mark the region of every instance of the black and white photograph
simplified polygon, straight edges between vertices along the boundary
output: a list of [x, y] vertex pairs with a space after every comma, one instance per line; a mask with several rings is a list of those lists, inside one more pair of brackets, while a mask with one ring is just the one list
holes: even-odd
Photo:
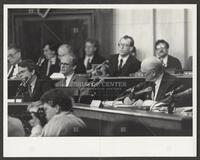
[[4, 4], [3, 9], [3, 93], [3, 146], [3, 153], [5, 157], [144, 157], [148, 156], [193, 157], [197, 156], [197, 49], [197, 4], [106, 4], [61, 4]]

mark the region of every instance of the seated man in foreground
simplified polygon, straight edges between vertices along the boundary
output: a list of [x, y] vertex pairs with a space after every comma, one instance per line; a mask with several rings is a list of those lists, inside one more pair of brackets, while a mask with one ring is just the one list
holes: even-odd
[[44, 127], [42, 131], [42, 135], [40, 136], [66, 136], [81, 135], [83, 131], [86, 127], [85, 123], [79, 118], [75, 116], [72, 112], [73, 111], [71, 98], [67, 95], [60, 89], [53, 89], [43, 94], [40, 100], [44, 103], [44, 108], [46, 115], [47, 120], [48, 122]]
[[45, 76], [40, 77], [37, 72], [36, 66], [34, 62], [32, 60], [26, 59], [28, 60], [23, 60], [23, 61], [19, 63], [19, 71], [18, 76], [21, 81], [22, 81], [18, 88], [16, 95], [16, 97], [20, 96], [25, 99], [23, 100], [25, 101], [35, 101], [39, 100], [42, 94], [51, 89], [55, 87], [54, 86], [53, 83], [51, 79]]
[[131, 102], [128, 100], [132, 99], [131, 101], [137, 105], [144, 105], [143, 102], [148, 99], [155, 101], [161, 101], [165, 99], [167, 93], [174, 90], [180, 86], [180, 84], [175, 76], [171, 75], [167, 72], [165, 70], [160, 60], [155, 57], [151, 57], [143, 60], [141, 66], [141, 70], [145, 76], [146, 85], [144, 85], [144, 89], [146, 86], [146, 88], [150, 87], [150, 88], [149, 92], [147, 92], [140, 97], [137, 98], [140, 100], [134, 99], [136, 97], [131, 98], [129, 97], [125, 99], [126, 104]]

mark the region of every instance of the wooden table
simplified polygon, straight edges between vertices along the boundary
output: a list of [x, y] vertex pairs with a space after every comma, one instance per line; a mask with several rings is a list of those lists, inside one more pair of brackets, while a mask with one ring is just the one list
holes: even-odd
[[[89, 129], [88, 136], [147, 136], [192, 136], [192, 113], [188, 113], [188, 115], [174, 114], [159, 113], [155, 113], [147, 111], [128, 108], [91, 108], [85, 104], [74, 104], [74, 114], [82, 118], [86, 123]], [[13, 116], [19, 115], [26, 110], [29, 103], [8, 103], [8, 114]]]

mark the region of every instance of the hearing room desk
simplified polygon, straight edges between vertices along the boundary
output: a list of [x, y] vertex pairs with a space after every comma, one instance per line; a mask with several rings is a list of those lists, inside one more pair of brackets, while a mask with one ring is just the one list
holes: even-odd
[[[88, 127], [87, 136], [192, 136], [192, 114], [183, 115], [177, 114], [155, 113], [141, 110], [137, 110], [129, 108], [91, 108], [85, 104], [74, 104], [74, 114], [82, 118], [85, 122]], [[8, 103], [8, 114], [18, 117], [21, 113], [25, 111], [29, 103]]]

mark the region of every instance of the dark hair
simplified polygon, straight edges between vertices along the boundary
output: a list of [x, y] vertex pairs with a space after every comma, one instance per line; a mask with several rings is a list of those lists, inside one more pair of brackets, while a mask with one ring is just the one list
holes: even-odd
[[164, 43], [166, 46], [168, 50], [169, 48], [169, 43], [163, 39], [159, 39], [161, 40], [157, 40], [155, 44], [155, 49], [157, 45], [161, 43]]
[[18, 52], [22, 52], [21, 51], [19, 47], [20, 46], [18, 46], [15, 44], [9, 44], [8, 49], [8, 50], [13, 49], [14, 49]]
[[131, 36], [125, 35], [120, 39], [121, 42], [121, 39], [130, 39], [131, 43], [130, 41], [130, 46], [133, 46], [134, 48], [134, 40]]
[[[85, 44], [88, 42], [92, 44], [93, 44], [96, 49], [94, 53], [94, 54], [98, 54], [99, 50], [99, 44], [98, 40], [97, 40], [93, 38], [88, 38], [87, 40], [86, 38]], [[84, 56], [85, 54], [85, 46], [84, 48]]]
[[57, 44], [54, 42], [49, 41], [43, 44], [43, 48], [47, 45], [48, 45], [50, 50], [55, 51], [56, 55], [57, 54], [58, 44]]
[[54, 88], [56, 89], [52, 89], [44, 93], [40, 99], [43, 103], [47, 103], [51, 105], [52, 107], [56, 107], [54, 106], [58, 105], [60, 106], [60, 110], [63, 111], [72, 111], [72, 101], [69, 95], [66, 94], [68, 93], [66, 93], [60, 88]]
[[30, 59], [26, 59], [22, 61], [17, 65], [24, 68], [27, 67], [28, 69], [28, 71], [33, 72], [31, 71], [36, 70], [36, 66], [34, 61]]

